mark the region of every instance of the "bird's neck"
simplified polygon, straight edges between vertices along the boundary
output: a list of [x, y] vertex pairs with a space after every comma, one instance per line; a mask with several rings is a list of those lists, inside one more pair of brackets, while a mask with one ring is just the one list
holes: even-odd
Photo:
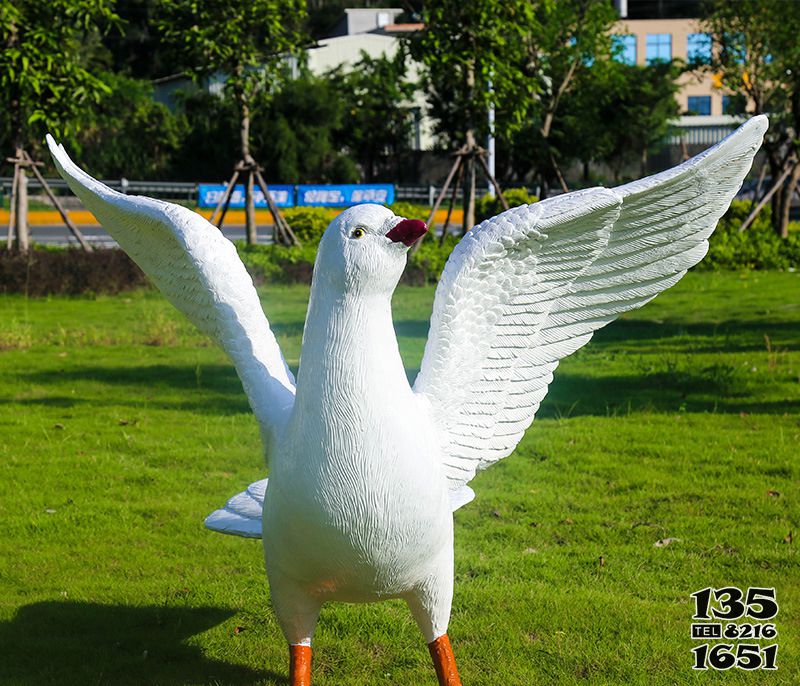
[[371, 403], [384, 401], [393, 394], [410, 390], [400, 355], [392, 320], [390, 295], [386, 294], [343, 293], [318, 285], [312, 290], [303, 338], [297, 384], [296, 405], [298, 409], [309, 402], [309, 409], [327, 404], [341, 409], [351, 402]]

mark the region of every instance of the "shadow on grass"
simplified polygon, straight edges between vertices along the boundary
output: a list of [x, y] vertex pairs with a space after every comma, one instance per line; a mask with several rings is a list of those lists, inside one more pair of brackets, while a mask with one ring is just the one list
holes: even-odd
[[602, 416], [625, 415], [637, 412], [672, 413], [678, 411], [729, 414], [751, 413], [780, 415], [800, 411], [800, 400], [771, 401], [758, 399], [759, 391], [747, 386], [746, 381], [736, 377], [731, 378], [714, 366], [691, 371], [662, 372], [598, 377], [589, 377], [557, 371], [548, 393], [536, 416], [554, 418], [584, 416]]
[[[131, 404], [139, 407], [144, 401], [163, 408], [220, 414], [238, 414], [251, 412], [240, 381], [232, 365], [168, 365], [160, 364], [137, 367], [86, 365], [71, 366], [58, 372], [48, 371], [34, 372], [20, 376], [32, 384], [47, 385], [55, 389], [61, 382], [99, 382], [112, 387], [127, 387], [131, 391], [130, 402], [122, 395], [118, 396], [115, 402], [121, 405]], [[55, 395], [41, 398], [27, 398], [14, 401], [19, 404], [26, 404], [65, 407], [94, 402], [91, 398], [87, 399], [74, 396], [61, 396]], [[179, 401], [160, 396], [159, 388], [186, 390]], [[192, 397], [191, 391], [203, 392]]]
[[626, 341], [642, 352], [644, 347], [652, 347], [655, 353], [664, 345], [674, 350], [681, 349], [689, 353], [716, 352], [728, 353], [766, 350], [765, 334], [781, 347], [800, 347], [800, 327], [796, 321], [758, 321], [726, 320], [718, 322], [687, 323], [671, 322], [659, 323], [651, 320], [637, 319], [621, 319], [597, 331], [588, 346], [616, 348], [620, 344], [624, 350]]
[[415, 338], [422, 338], [427, 339], [430, 325], [429, 320], [394, 320], [394, 328], [398, 337]]
[[[427, 338], [429, 327], [429, 320], [401, 319], [397, 319], [392, 322], [398, 336], [413, 338]], [[283, 336], [290, 337], [301, 337], [304, 331], [305, 323], [304, 319], [293, 322], [286, 322], [277, 324], [270, 321], [270, 327], [277, 338]]]
[[0, 682], [34, 686], [53, 684], [175, 685], [193, 683], [247, 684], [288, 684], [287, 677], [268, 671], [260, 671], [207, 658], [199, 648], [184, 643], [188, 638], [207, 630], [232, 616], [234, 612], [218, 608], [133, 607], [72, 602], [40, 602], [20, 608], [12, 620], [0, 624]]
[[[725, 365], [712, 365], [705, 367], [686, 367], [672, 371], [641, 372], [622, 375], [593, 377], [558, 371], [540, 411], [538, 417], [605, 416], [639, 411], [660, 412], [688, 411], [697, 412], [782, 414], [800, 409], [800, 401], [790, 400], [775, 402], [753, 400], [759, 393], [735, 368]], [[194, 366], [174, 365], [157, 365], [138, 368], [86, 366], [73, 367], [57, 374], [42, 371], [24, 375], [33, 384], [53, 384], [54, 380], [73, 382], [97, 381], [112, 387], [126, 387], [130, 393], [117, 395], [115, 404], [139, 407], [145, 402], [154, 407], [219, 415], [248, 413], [250, 409], [238, 378], [233, 368], [220, 365], [203, 366], [198, 377]], [[54, 394], [49, 396], [3, 401], [15, 404], [65, 408], [97, 402], [93, 399]], [[159, 392], [160, 387], [187, 391], [178, 401]], [[418, 370], [407, 370], [409, 381], [412, 385]], [[193, 397], [191, 390], [202, 390]]]

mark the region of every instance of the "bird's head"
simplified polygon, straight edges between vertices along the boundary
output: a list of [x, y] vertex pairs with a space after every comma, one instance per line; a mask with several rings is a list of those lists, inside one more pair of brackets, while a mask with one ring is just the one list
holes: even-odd
[[392, 294], [406, 265], [407, 253], [411, 245], [428, 230], [424, 222], [400, 218], [382, 205], [364, 204], [347, 209], [337, 216], [326, 230], [321, 240], [314, 270], [314, 281], [324, 282], [327, 287], [339, 289], [344, 292]]

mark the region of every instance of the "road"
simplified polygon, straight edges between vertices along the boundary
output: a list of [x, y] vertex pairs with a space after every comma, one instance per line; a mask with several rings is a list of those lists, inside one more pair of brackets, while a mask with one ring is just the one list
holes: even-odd
[[[44, 245], [58, 246], [79, 245], [65, 225], [34, 225], [30, 227], [30, 237], [32, 241]], [[79, 225], [79, 229], [90, 244], [99, 247], [117, 247], [116, 241], [98, 225]], [[245, 227], [241, 225], [223, 225], [223, 234], [232, 241], [245, 240]], [[258, 230], [259, 243], [272, 243], [272, 225], [259, 225]]]

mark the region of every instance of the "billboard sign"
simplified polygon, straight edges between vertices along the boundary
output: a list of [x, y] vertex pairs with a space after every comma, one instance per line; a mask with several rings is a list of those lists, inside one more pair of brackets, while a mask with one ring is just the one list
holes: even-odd
[[[224, 194], [226, 186], [225, 184], [198, 184], [198, 207], [203, 208], [214, 208], [218, 205]], [[279, 207], [294, 207], [294, 187], [290, 185], [269, 185], [268, 189], [274, 203]], [[245, 207], [245, 192], [244, 185], [238, 183], [234, 188], [229, 205], [230, 209], [240, 209]], [[266, 208], [267, 204], [261, 189], [257, 187], [254, 190], [254, 200], [256, 208]]]
[[394, 203], [394, 186], [390, 184], [347, 184], [345, 185], [301, 185], [297, 187], [297, 205], [309, 206], [346, 207], [353, 205], [367, 203], [384, 204], [388, 205]]

